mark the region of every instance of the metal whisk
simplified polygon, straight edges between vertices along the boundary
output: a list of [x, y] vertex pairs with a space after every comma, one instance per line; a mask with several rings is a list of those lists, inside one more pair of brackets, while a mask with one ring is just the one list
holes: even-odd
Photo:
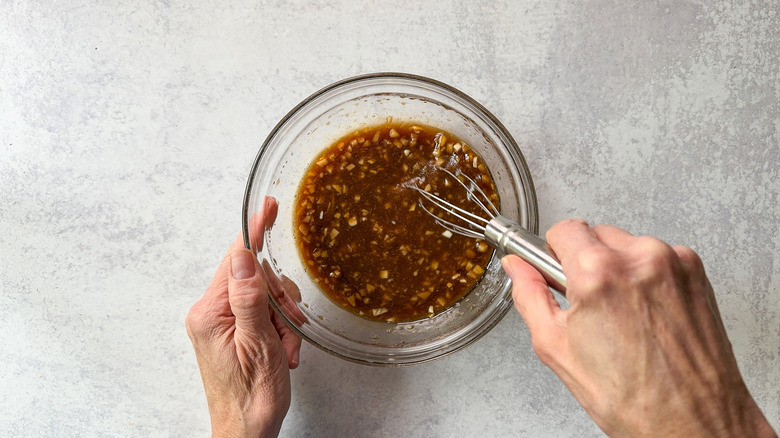
[[448, 174], [466, 190], [468, 200], [474, 202], [487, 217], [480, 216], [453, 204], [432, 193], [412, 184], [408, 186], [416, 191], [427, 201], [451, 215], [455, 219], [459, 220], [461, 224], [437, 216], [426, 207], [422, 198], [419, 202], [420, 206], [435, 219], [436, 223], [453, 233], [474, 238], [482, 239], [503, 254], [515, 254], [533, 266], [544, 276], [550, 287], [562, 293], [566, 292], [566, 279], [559, 262], [551, 253], [546, 241], [513, 221], [501, 215], [496, 207], [474, 180], [462, 173], [455, 174], [444, 168], [438, 169]]

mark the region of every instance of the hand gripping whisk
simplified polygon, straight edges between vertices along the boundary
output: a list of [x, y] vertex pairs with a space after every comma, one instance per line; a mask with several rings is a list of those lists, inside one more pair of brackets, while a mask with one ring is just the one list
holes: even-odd
[[435, 219], [436, 223], [455, 234], [484, 240], [501, 253], [517, 255], [537, 269], [544, 277], [550, 287], [562, 293], [566, 292], [566, 279], [559, 262], [551, 253], [546, 241], [513, 221], [501, 215], [485, 193], [471, 178], [459, 171], [457, 175], [446, 169], [438, 169], [447, 173], [466, 190], [468, 199], [473, 202], [486, 214], [488, 218], [472, 213], [414, 185], [408, 186], [417, 191], [423, 198], [461, 222], [463, 225], [438, 217], [425, 206], [421, 198], [419, 202], [420, 206]]

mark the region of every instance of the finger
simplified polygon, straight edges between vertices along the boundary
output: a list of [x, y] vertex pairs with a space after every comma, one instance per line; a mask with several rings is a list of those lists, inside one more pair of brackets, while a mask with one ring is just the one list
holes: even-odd
[[301, 297], [300, 289], [298, 287], [290, 278], [283, 274], [280, 278], [281, 282], [286, 293], [291, 299], [297, 303], [300, 303], [302, 298]]
[[[296, 368], [299, 363], [299, 356], [302, 340], [300, 336], [282, 321], [279, 321], [283, 327], [277, 329], [280, 334], [288, 359], [288, 366], [292, 369]], [[300, 303], [301, 299], [300, 291], [297, 285], [290, 279], [282, 274], [280, 279], [285, 295], [295, 303]], [[286, 306], [293, 311], [292, 321], [299, 326], [305, 322], [306, 318], [296, 304]], [[278, 315], [274, 314], [275, 318]]]
[[288, 366], [291, 370], [297, 368], [299, 364], [300, 351], [302, 340], [300, 336], [295, 332], [270, 308], [269, 311], [273, 316], [273, 321], [282, 343], [288, 363]]
[[552, 295], [542, 275], [531, 266], [515, 255], [508, 255], [501, 259], [502, 266], [512, 281], [512, 294], [516, 308], [523, 318], [530, 331], [535, 351], [543, 362], [548, 363], [550, 353], [555, 346], [560, 344], [554, 340], [560, 334], [560, 327], [557, 322], [558, 316], [562, 311]]
[[698, 278], [706, 277], [703, 264], [698, 255], [690, 248], [680, 245], [671, 247], [677, 256], [683, 268], [688, 274], [690, 276], [694, 276]]
[[566, 271], [566, 264], [572, 257], [583, 249], [589, 247], [602, 245], [592, 228], [584, 221], [580, 219], [570, 219], [556, 223], [546, 234], [547, 241], [553, 250]]
[[705, 271], [703, 263], [697, 253], [688, 247], [682, 246], [673, 246], [672, 248], [677, 255], [680, 262], [687, 275], [688, 281], [693, 283], [691, 285], [704, 294], [707, 303], [710, 310], [716, 318], [720, 327], [724, 330], [722, 320], [714, 293]]
[[224, 318], [232, 318], [233, 314], [230, 308], [228, 293], [228, 283], [230, 256], [231, 252], [243, 246], [241, 235], [239, 234], [220, 263], [210, 284], [201, 298], [191, 308], [185, 320], [185, 325], [191, 338], [197, 334], [213, 333], [215, 328], [223, 325]]
[[259, 212], [251, 217], [249, 223], [249, 240], [252, 248], [259, 252], [263, 247], [263, 241], [262, 237], [265, 231], [271, 228], [278, 214], [278, 203], [274, 197], [265, 197]]
[[230, 272], [228, 284], [228, 295], [230, 308], [235, 318], [236, 331], [245, 331], [250, 334], [259, 335], [266, 333], [269, 328], [270, 321], [268, 313], [268, 292], [266, 282], [256, 258], [250, 251], [244, 248], [239, 248], [230, 253]]
[[227, 281], [229, 272], [230, 254], [237, 249], [243, 248], [244, 247], [241, 233], [240, 232], [228, 249], [219, 265], [211, 282], [203, 298], [221, 294], [227, 294]]
[[265, 229], [270, 229], [277, 217], [278, 211], [278, 202], [275, 198], [267, 196], [264, 200], [264, 211], [263, 209], [264, 217], [263, 223]]
[[268, 261], [264, 259], [262, 263], [262, 268], [266, 277], [270, 294], [276, 305], [290, 321], [293, 324], [299, 327], [307, 321], [306, 317], [296, 304], [301, 302], [301, 295], [298, 286], [287, 277], [285, 276], [278, 277]]
[[605, 245], [615, 249], [620, 249], [629, 246], [636, 237], [629, 232], [621, 228], [609, 225], [596, 225], [591, 228], [596, 237]]

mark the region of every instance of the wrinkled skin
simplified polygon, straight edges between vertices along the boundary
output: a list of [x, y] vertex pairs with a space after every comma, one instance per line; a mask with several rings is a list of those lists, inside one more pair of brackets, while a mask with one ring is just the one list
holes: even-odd
[[672, 247], [652, 237], [636, 237], [621, 229], [609, 226], [591, 226], [580, 220], [569, 220], [556, 224], [547, 234], [547, 240], [561, 262], [567, 281], [568, 309], [561, 309], [553, 298], [542, 276], [519, 258], [508, 255], [501, 262], [513, 282], [513, 299], [531, 334], [533, 347], [541, 361], [555, 372], [601, 429], [610, 436], [623, 437], [661, 436], [666, 437], [775, 436], [744, 384], [718, 310], [714, 294], [701, 261], [695, 252], [685, 247]]
[[[280, 320], [269, 306], [269, 285], [267, 275], [252, 252], [244, 248], [243, 241], [240, 235], [230, 248], [218, 268], [213, 280], [202, 298], [193, 305], [186, 319], [186, 327], [196, 353], [210, 412], [213, 436], [259, 437], [277, 435], [290, 404], [290, 379], [289, 370], [298, 366], [301, 339]], [[276, 217], [277, 203], [268, 197], [261, 212], [253, 219], [251, 226], [269, 228]]]

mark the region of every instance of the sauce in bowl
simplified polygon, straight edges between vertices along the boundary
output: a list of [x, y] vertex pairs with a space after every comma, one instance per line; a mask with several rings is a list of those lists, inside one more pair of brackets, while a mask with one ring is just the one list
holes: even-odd
[[409, 187], [410, 183], [479, 215], [477, 208], [467, 200], [465, 189], [439, 168], [466, 175], [476, 182], [495, 205], [499, 205], [495, 185], [483, 161], [468, 145], [449, 134], [430, 126], [393, 124], [390, 118], [385, 125], [364, 128], [343, 137], [324, 150], [309, 167], [298, 190], [294, 215], [294, 225], [299, 253], [309, 274], [328, 297], [343, 308], [368, 319], [392, 322], [407, 322], [431, 317], [451, 307], [470, 291], [482, 276], [493, 252], [486, 242], [454, 234], [440, 226], [424, 209], [429, 208], [436, 213], [431, 206], [420, 204], [418, 193]]

